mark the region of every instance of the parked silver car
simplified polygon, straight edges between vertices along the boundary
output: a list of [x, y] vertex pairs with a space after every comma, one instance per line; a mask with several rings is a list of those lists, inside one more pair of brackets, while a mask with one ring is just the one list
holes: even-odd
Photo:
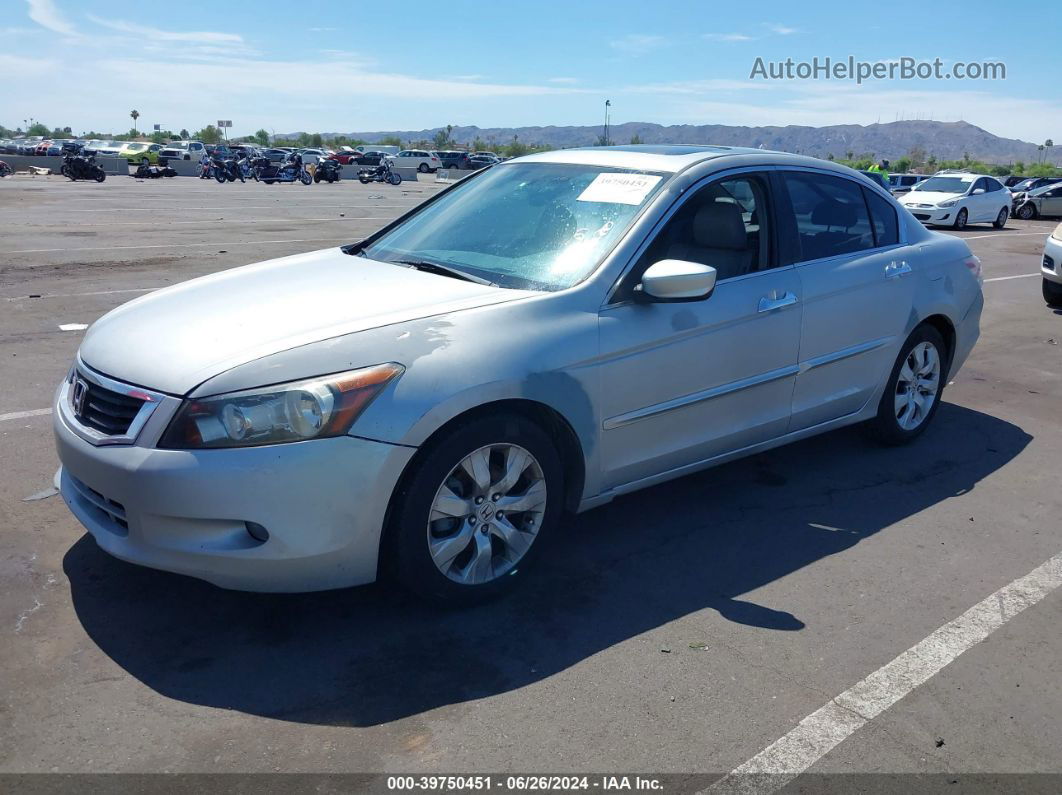
[[713, 146], [634, 146], [550, 152], [495, 165], [445, 190], [364, 241], [218, 273], [140, 297], [94, 323], [54, 401], [64, 501], [104, 549], [120, 558], [242, 590], [301, 591], [368, 583], [384, 570], [432, 598], [472, 599], [510, 586], [541, 548], [543, 536], [565, 532], [562, 517], [662, 481], [848, 424], [863, 422], [885, 443], [909, 442], [931, 423], [946, 382], [962, 365], [978, 337], [982, 300], [979, 263], [962, 240], [927, 231], [886, 193], [847, 168], [807, 157]]

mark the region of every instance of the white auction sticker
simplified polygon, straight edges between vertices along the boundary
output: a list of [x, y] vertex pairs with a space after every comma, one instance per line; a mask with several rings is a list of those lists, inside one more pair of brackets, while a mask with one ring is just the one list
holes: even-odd
[[660, 180], [660, 176], [654, 175], [627, 173], [602, 173], [597, 176], [578, 197], [577, 201], [639, 205]]

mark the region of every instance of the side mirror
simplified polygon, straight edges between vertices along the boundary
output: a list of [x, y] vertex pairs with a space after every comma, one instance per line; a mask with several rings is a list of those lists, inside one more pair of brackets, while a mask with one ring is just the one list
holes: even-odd
[[717, 276], [717, 270], [710, 266], [682, 260], [668, 259], [656, 262], [645, 271], [639, 284], [635, 289], [635, 295], [647, 302], [676, 302], [701, 300], [709, 297], [715, 287]]
[[985, 189], [981, 188], [977, 188], [973, 190], [971, 195], [980, 195], [986, 193]]

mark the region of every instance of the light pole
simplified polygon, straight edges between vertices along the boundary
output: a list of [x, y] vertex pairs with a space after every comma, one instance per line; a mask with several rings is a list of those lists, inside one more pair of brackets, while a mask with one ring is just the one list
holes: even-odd
[[603, 136], [604, 145], [609, 146], [609, 111], [611, 104], [610, 100], [606, 99], [605, 104], [605, 116]]

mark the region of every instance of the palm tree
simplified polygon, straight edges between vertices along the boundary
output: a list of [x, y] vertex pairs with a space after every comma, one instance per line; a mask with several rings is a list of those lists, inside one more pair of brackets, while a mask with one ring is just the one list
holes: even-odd
[[130, 113], [130, 117], [133, 119], [134, 131], [136, 131], [136, 122], [140, 115], [138, 111], [134, 109]]

